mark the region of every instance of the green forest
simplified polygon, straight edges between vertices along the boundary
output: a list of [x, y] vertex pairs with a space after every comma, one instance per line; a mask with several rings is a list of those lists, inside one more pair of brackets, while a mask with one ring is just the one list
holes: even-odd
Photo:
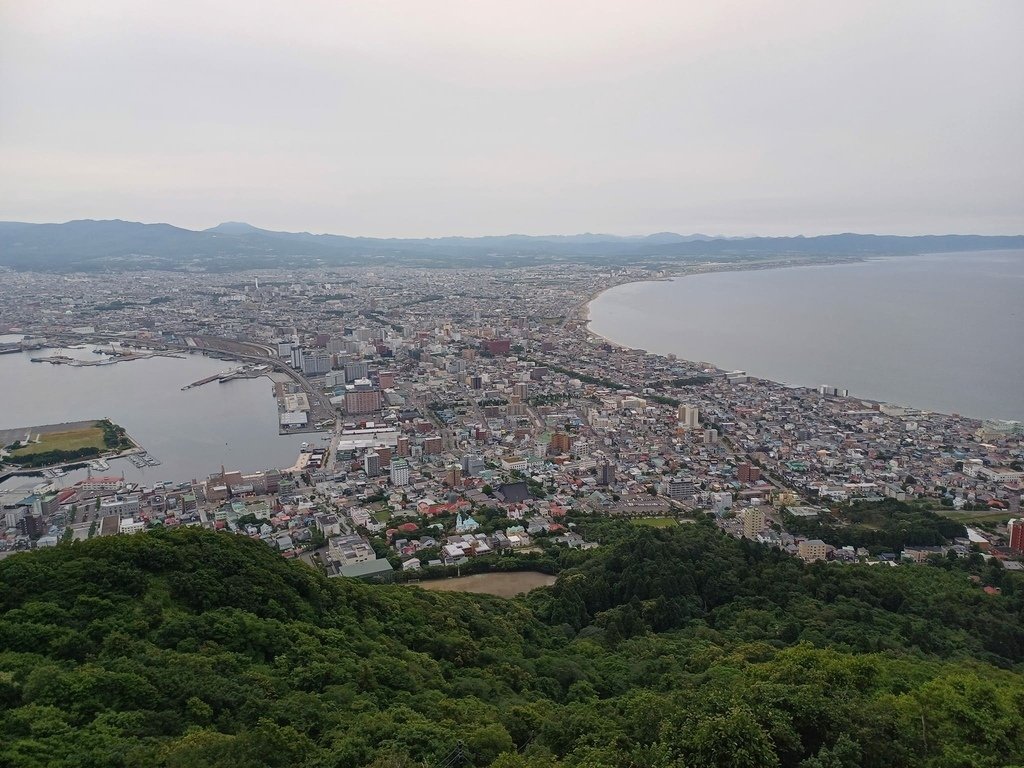
[[966, 537], [966, 530], [963, 524], [945, 518], [920, 506], [888, 498], [879, 501], [858, 501], [840, 506], [838, 512], [830, 512], [826, 520], [799, 518], [787, 513], [784, 517], [786, 529], [795, 534], [818, 538], [834, 546], [850, 545], [856, 547], [863, 547], [876, 554], [883, 551], [898, 552], [907, 546], [933, 546], [947, 543], [956, 537]]
[[941, 768], [1024, 766], [1024, 579], [976, 556], [892, 568], [800, 562], [777, 551], [725, 536], [707, 522], [659, 529], [593, 519], [579, 527], [603, 547], [565, 556], [557, 584], [514, 600], [326, 578], [300, 562], [286, 561], [258, 540], [195, 529], [93, 539], [0, 560], [0, 766], [146, 767], [265, 766], [410, 768], [414, 766], [673, 768], [784, 766], [818, 768], [926, 766]]

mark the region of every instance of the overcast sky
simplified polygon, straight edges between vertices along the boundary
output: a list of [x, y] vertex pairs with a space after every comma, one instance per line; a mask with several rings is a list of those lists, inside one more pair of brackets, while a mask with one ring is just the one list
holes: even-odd
[[382, 236], [603, 232], [635, 234], [663, 231], [777, 235], [846, 232], [1024, 234], [1024, 2], [1020, 0], [597, 1], [518, 0], [314, 2], [143, 0], [0, 0], [0, 219], [31, 221], [118, 218], [202, 228], [230, 219], [276, 229]]

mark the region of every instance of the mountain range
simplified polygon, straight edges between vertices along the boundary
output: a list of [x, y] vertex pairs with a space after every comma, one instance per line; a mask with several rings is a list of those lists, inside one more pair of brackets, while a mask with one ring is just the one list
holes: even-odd
[[668, 232], [640, 236], [593, 234], [538, 236], [519, 235], [401, 239], [271, 231], [240, 222], [227, 222], [200, 232], [162, 223], [152, 224], [114, 220], [79, 220], [59, 223], [0, 222], [0, 265], [20, 270], [73, 271], [152, 269], [228, 271], [248, 268], [326, 266], [378, 263], [406, 263], [418, 266], [503, 266], [537, 264], [552, 261], [582, 261], [611, 264], [681, 261], [699, 258], [744, 259], [772, 256], [854, 257], [1024, 248], [1024, 236], [937, 235], [897, 236], [849, 233], [808, 237], [719, 237], [700, 234], [684, 235]]

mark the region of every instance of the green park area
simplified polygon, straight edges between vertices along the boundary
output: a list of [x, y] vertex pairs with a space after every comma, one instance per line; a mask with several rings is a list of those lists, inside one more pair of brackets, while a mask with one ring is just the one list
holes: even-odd
[[947, 519], [962, 523], [966, 525], [984, 523], [994, 523], [1005, 522], [1012, 518], [1017, 517], [1017, 515], [1006, 510], [1000, 510], [996, 509], [989, 512], [985, 511], [970, 511], [936, 510], [937, 514]]
[[673, 518], [658, 517], [656, 518], [638, 518], [633, 521], [635, 524], [657, 528], [663, 528], [677, 526], [677, 521]]
[[38, 442], [32, 442], [11, 452], [14, 458], [21, 458], [54, 451], [72, 451], [85, 448], [95, 448], [99, 450], [104, 449], [103, 430], [96, 426], [38, 435]]
[[88, 459], [133, 447], [133, 443], [122, 427], [105, 419], [98, 421], [67, 425], [68, 429], [26, 428], [23, 437], [6, 446], [9, 453], [6, 461], [26, 467], [44, 467], [82, 459]]

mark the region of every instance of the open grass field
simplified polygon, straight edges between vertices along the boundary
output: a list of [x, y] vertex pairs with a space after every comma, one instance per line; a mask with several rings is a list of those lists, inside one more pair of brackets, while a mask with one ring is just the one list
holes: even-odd
[[635, 524], [659, 528], [676, 526], [679, 523], [673, 518], [639, 518], [632, 521]]
[[947, 510], [935, 510], [937, 514], [948, 519], [963, 523], [966, 525], [973, 523], [994, 522], [1004, 522], [1019, 515], [1003, 510], [997, 510], [990, 512], [975, 512]]
[[[105, 450], [104, 435], [103, 430], [98, 427], [92, 427], [73, 429], [65, 431], [38, 434], [39, 442], [33, 442], [12, 452], [12, 458], [21, 457], [58, 450], [70, 451], [82, 448], [95, 447], [101, 451]], [[31, 433], [32, 440], [37, 439], [37, 434]]]

